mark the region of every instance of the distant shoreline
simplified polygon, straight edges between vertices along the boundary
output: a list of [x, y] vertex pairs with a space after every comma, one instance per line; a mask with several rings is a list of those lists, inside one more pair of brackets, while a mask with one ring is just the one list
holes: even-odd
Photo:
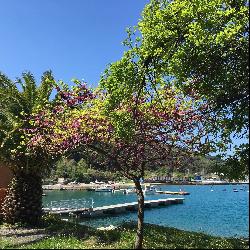
[[[78, 184], [61, 184], [47, 185], [43, 185], [43, 190], [84, 190], [93, 189], [101, 186], [102, 184], [89, 184], [82, 183]], [[186, 185], [206, 185], [204, 186], [211, 185], [237, 185], [249, 185], [249, 183], [241, 182], [236, 182], [216, 183], [198, 183], [188, 182], [183, 183], [173, 182], [169, 183], [163, 182], [145, 182], [141, 185], [150, 185], [148, 184], [155, 185], [177, 185], [181, 186]], [[121, 188], [128, 188], [135, 185], [133, 184], [135, 183], [116, 183], [110, 185], [114, 185], [116, 189]], [[108, 184], [103, 184], [105, 185], [107, 185]]]

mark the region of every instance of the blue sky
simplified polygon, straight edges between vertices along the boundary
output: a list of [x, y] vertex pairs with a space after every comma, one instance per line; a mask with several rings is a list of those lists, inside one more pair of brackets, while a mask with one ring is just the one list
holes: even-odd
[[40, 1], [32, 0], [6, 0], [1, 2], [0, 29], [0, 71], [6, 74], [12, 79], [20, 76], [23, 71], [31, 71], [38, 80], [45, 70], [50, 69], [54, 72], [55, 78], [68, 82], [73, 78], [83, 79], [93, 86], [96, 86], [102, 73], [109, 63], [113, 62], [120, 59], [125, 48], [121, 43], [126, 37], [126, 27], [136, 25], [141, 16], [141, 12], [149, 0], [44, 0]]
[[[22, 71], [31, 71], [38, 81], [44, 71], [51, 69], [54, 75], [57, 80], [63, 80], [69, 84], [72, 78], [83, 79], [93, 87], [97, 85], [101, 75], [109, 63], [119, 60], [126, 48], [122, 45], [122, 41], [126, 38], [126, 29], [127, 27], [136, 25], [141, 17], [141, 12], [149, 0], [39, 0], [1, 0], [0, 29], [0, 70], [13, 80], [21, 75]], [[235, 139], [233, 142], [237, 144], [243, 140]]]

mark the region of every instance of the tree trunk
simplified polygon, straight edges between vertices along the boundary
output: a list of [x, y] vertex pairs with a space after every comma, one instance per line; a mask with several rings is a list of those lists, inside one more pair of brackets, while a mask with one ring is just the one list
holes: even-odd
[[135, 185], [136, 187], [138, 202], [138, 215], [137, 232], [135, 244], [135, 249], [142, 249], [143, 238], [143, 234], [144, 212], [144, 196], [141, 185], [139, 181], [140, 180], [134, 180]]
[[14, 172], [14, 176], [9, 186], [7, 191], [7, 195], [4, 200], [3, 207], [3, 213], [4, 221], [11, 224], [18, 222], [32, 224], [36, 224], [40, 221], [42, 214], [42, 181], [41, 176], [36, 175], [32, 174], [29, 174], [19, 171], [15, 173]]

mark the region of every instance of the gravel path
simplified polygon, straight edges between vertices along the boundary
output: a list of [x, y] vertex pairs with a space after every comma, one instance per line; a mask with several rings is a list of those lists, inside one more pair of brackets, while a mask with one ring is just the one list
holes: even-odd
[[14, 246], [30, 243], [38, 241], [49, 236], [49, 234], [44, 230], [46, 229], [33, 229], [35, 228], [30, 229], [18, 227], [19, 228], [11, 227], [1, 227], [0, 230], [0, 241], [11, 241], [13, 247]]

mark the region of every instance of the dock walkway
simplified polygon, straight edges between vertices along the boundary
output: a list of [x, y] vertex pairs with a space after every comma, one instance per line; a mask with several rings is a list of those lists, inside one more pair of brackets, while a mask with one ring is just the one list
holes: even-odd
[[[112, 205], [105, 206], [92, 208], [80, 208], [76, 209], [60, 208], [55, 209], [51, 208], [44, 208], [44, 212], [47, 213], [65, 215], [80, 217], [85, 217], [89, 218], [94, 217], [98, 217], [113, 214], [117, 214], [132, 211], [137, 211], [138, 207], [138, 203], [136, 202], [130, 202], [132, 203], [127, 203]], [[144, 207], [147, 208], [153, 208], [161, 206], [165, 206], [173, 204], [182, 204], [184, 199], [185, 198], [166, 198], [168, 199], [164, 199], [152, 200], [144, 201]]]
[[178, 195], [189, 195], [190, 193], [189, 192], [181, 191], [157, 191], [155, 192], [159, 194], [163, 194]]

